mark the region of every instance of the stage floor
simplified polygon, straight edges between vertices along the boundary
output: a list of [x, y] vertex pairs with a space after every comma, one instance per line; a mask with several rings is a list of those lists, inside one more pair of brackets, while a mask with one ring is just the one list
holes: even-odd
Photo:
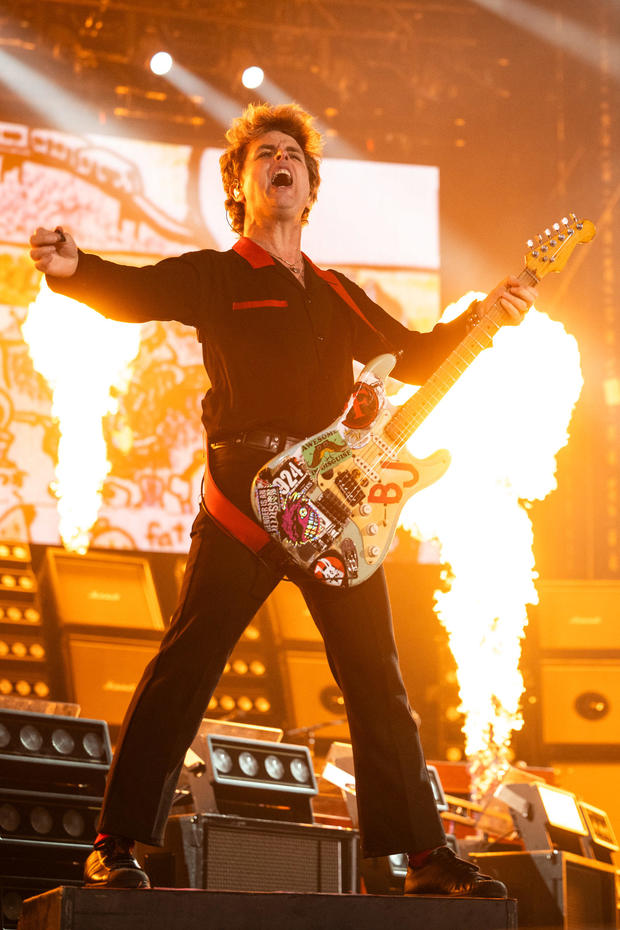
[[101, 890], [64, 886], [27, 900], [17, 930], [223, 930], [273, 930], [280, 927], [290, 930], [383, 930], [414, 928], [425, 930], [510, 930], [517, 927], [517, 909], [515, 900], [471, 898], [416, 897], [412, 898], [350, 894], [317, 894], [221, 892], [189, 889]]

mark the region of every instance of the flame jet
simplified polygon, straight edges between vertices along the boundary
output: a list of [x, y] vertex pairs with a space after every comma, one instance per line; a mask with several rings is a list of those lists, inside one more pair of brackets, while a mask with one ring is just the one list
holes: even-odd
[[[526, 604], [537, 602], [532, 526], [527, 503], [547, 496], [556, 486], [556, 454], [568, 441], [568, 425], [583, 384], [577, 343], [561, 325], [533, 307], [519, 327], [509, 327], [495, 335], [493, 349], [482, 353], [407, 445], [414, 456], [425, 455], [440, 444], [449, 447], [453, 463], [441, 481], [412, 498], [403, 511], [401, 523], [421, 540], [438, 540], [449, 590], [436, 593], [435, 610], [446, 629], [457, 667], [467, 755], [473, 769], [492, 777], [509, 764], [511, 733], [522, 726], [520, 703], [524, 685], [519, 668], [521, 644], [527, 622]], [[446, 310], [444, 320], [457, 315], [478, 295], [469, 294]], [[396, 401], [405, 399], [400, 391]]]
[[131, 374], [130, 366], [139, 350], [141, 325], [110, 321], [83, 304], [51, 292], [42, 278], [40, 292], [31, 305], [22, 328], [35, 368], [48, 382], [53, 394], [52, 414], [58, 421], [60, 433], [54, 490], [58, 503], [59, 531], [64, 547], [71, 551], [86, 552], [90, 539], [89, 533], [97, 518], [103, 484], [110, 469], [102, 426], [102, 417], [117, 410], [117, 393], [126, 390]]

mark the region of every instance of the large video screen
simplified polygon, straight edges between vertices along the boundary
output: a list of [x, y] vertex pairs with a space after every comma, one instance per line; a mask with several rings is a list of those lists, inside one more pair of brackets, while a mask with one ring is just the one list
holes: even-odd
[[[196, 248], [230, 249], [235, 239], [226, 221], [219, 169], [220, 150], [104, 136], [80, 136], [20, 124], [0, 123], [0, 535], [48, 545], [60, 542], [56, 468], [60, 436], [50, 385], [35, 368], [21, 328], [42, 284], [27, 255], [27, 241], [35, 226], [64, 226], [83, 249], [119, 261], [143, 264]], [[179, 324], [154, 322], [140, 326], [138, 353], [123, 391], [117, 391], [117, 410], [103, 417], [102, 429], [110, 465], [90, 540], [91, 546], [181, 552], [188, 548], [190, 526], [197, 509], [204, 464], [200, 401], [208, 385], [195, 332]], [[439, 317], [438, 169], [431, 167], [326, 158], [322, 166], [322, 187], [303, 237], [302, 248], [318, 265], [343, 270], [391, 313], [412, 328], [430, 329]], [[60, 318], [48, 340], [75, 353], [63, 366], [74, 382], [75, 396], [88, 397], [89, 379], [82, 362], [96, 347], [84, 345]], [[88, 474], [88, 457], [85, 453], [83, 471]]]

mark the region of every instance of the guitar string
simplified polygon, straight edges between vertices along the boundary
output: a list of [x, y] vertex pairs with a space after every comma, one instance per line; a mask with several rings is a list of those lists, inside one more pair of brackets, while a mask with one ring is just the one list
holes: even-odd
[[[373, 447], [366, 446], [355, 458], [362, 459], [370, 471], [375, 471], [400, 452], [410, 437], [466, 368], [491, 341], [484, 324], [493, 324], [497, 332], [501, 327], [501, 308], [497, 302], [480, 322], [472, 330], [411, 399], [412, 402], [417, 398], [420, 407], [420, 391], [430, 393], [430, 409], [425, 412], [424, 407], [429, 403], [422, 398], [422, 416], [413, 414], [395, 435], [390, 437], [389, 452], [382, 450], [377, 455]], [[437, 389], [433, 389], [432, 382], [438, 378], [443, 368], [453, 368], [458, 372], [457, 377], [444, 387], [440, 384]], [[406, 406], [407, 402], [403, 406], [396, 409], [386, 427], [396, 419]], [[486, 338], [484, 342], [480, 342], [476, 339], [477, 333], [483, 333]], [[462, 368], [456, 363], [451, 361], [455, 356], [461, 360]], [[471, 358], [463, 358], [459, 350], [465, 350]], [[385, 426], [381, 437], [385, 436]], [[500, 317], [498, 321], [493, 317]]]
[[[459, 344], [411, 399], [414, 403], [418, 399], [418, 408], [422, 399], [422, 410], [410, 417], [394, 438], [390, 437], [393, 441], [390, 447], [390, 455], [399, 453], [413, 433], [471, 363], [483, 350], [491, 345], [493, 338], [502, 326], [506, 324], [505, 313], [497, 300], [484, 317]], [[439, 385], [437, 390], [433, 388], [433, 382], [441, 377], [442, 369], [455, 369], [458, 375], [446, 385]], [[373, 459], [363, 456], [368, 467], [374, 470], [389, 460], [383, 452]], [[517, 277], [521, 283], [538, 283], [538, 278], [526, 266]], [[406, 408], [408, 401], [397, 409], [386, 426], [393, 422]], [[428, 401], [418, 397], [422, 390], [431, 395]], [[491, 336], [488, 331], [488, 324], [496, 328]], [[482, 342], [477, 339], [478, 333], [483, 335]], [[428, 411], [423, 410], [430, 400], [430, 406]], [[460, 359], [462, 367], [455, 360]], [[368, 453], [366, 448], [362, 453]]]

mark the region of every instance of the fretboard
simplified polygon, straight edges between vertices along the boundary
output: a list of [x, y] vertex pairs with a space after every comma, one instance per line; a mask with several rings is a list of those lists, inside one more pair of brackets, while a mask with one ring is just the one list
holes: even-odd
[[[418, 428], [483, 349], [490, 347], [498, 330], [510, 320], [498, 301], [468, 333], [465, 337], [414, 395], [397, 410], [385, 427], [386, 434], [400, 449]], [[530, 284], [537, 283], [537, 279], [526, 267], [517, 278], [521, 284]]]

